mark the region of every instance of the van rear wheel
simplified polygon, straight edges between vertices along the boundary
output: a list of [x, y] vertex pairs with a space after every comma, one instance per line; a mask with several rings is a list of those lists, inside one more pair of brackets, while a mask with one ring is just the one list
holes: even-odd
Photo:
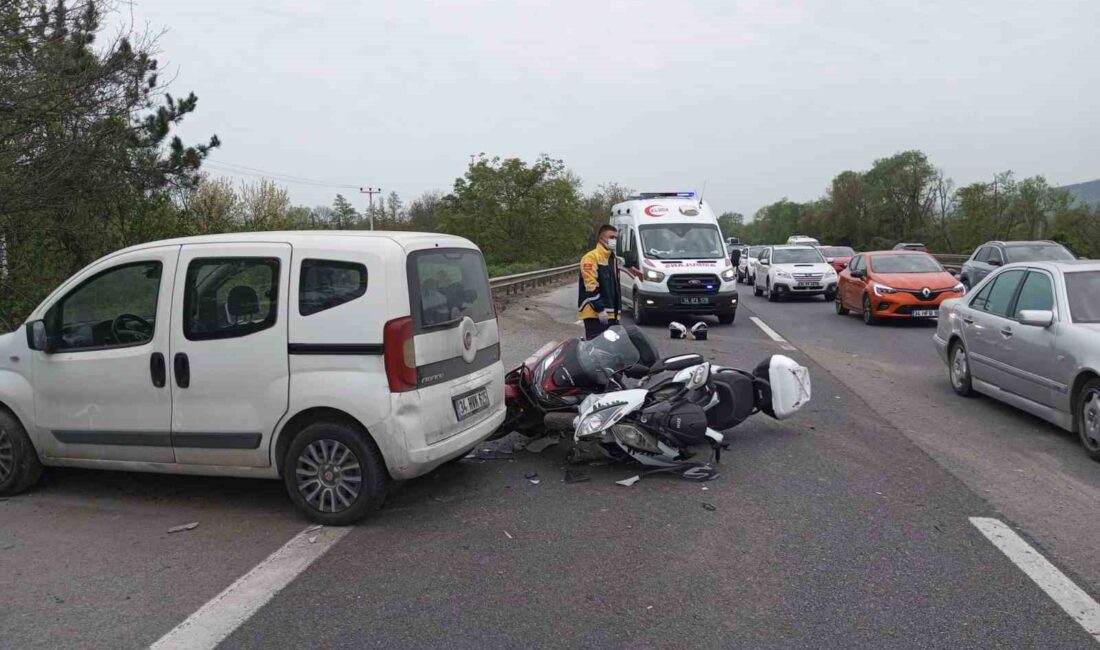
[[353, 524], [371, 512], [378, 510], [384, 502], [388, 486], [388, 475], [380, 453], [364, 432], [342, 423], [322, 421], [307, 426], [291, 443], [283, 462], [284, 482], [292, 501], [310, 520], [323, 525], [342, 526]]
[[31, 442], [19, 420], [6, 410], [0, 409], [0, 496], [14, 495], [25, 491], [37, 482], [42, 472], [42, 467]]

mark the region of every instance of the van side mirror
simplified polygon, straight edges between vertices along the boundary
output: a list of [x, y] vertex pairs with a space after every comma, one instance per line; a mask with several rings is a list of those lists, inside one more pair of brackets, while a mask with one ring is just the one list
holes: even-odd
[[730, 254], [731, 261], [733, 266], [738, 266], [742, 255], [741, 249], [734, 249]]
[[624, 262], [626, 266], [636, 268], [638, 265], [638, 258], [637, 251], [634, 250], [624, 251], [623, 256]]
[[26, 324], [26, 331], [28, 347], [32, 350], [49, 353], [53, 351], [53, 347], [50, 341], [44, 319], [40, 320], [31, 321]]

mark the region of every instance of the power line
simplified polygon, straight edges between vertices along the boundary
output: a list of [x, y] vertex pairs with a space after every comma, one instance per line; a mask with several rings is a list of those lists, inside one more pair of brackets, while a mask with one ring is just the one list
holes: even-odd
[[221, 161], [208, 160], [203, 163], [217, 170], [226, 171], [231, 173], [272, 179], [291, 184], [296, 184], [347, 189], [357, 189], [358, 185], [347, 184], [287, 174]]

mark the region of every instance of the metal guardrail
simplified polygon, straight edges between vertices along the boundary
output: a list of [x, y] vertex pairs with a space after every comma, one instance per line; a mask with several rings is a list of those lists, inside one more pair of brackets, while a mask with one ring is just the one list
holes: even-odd
[[507, 295], [520, 292], [530, 287], [541, 286], [559, 280], [564, 276], [576, 274], [580, 264], [571, 264], [564, 266], [498, 277], [490, 279], [490, 287], [494, 295]]
[[933, 257], [939, 261], [946, 270], [954, 274], [958, 274], [963, 264], [969, 259], [970, 255], [952, 254], [933, 254]]

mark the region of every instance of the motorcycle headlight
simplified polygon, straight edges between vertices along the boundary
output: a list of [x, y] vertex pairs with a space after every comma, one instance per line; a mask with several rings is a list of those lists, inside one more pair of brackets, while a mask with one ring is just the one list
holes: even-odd
[[628, 405], [624, 403], [613, 403], [604, 406], [579, 418], [575, 427], [575, 440], [581, 440], [587, 438], [601, 437], [603, 431], [617, 422], [626, 413]]
[[732, 281], [736, 279], [736, 270], [732, 267], [725, 269], [721, 274], [721, 278], [726, 281]]
[[656, 441], [651, 435], [634, 425], [630, 424], [619, 424], [611, 427], [611, 432], [620, 443], [630, 447], [651, 453], [660, 453], [660, 450], [656, 443]]
[[876, 295], [881, 297], [885, 295], [898, 293], [896, 289], [877, 283], [872, 283], [872, 287], [875, 294]]
[[665, 274], [661, 272], [651, 269], [646, 268], [644, 272], [644, 276], [646, 280], [654, 282], [661, 282], [665, 279]]

